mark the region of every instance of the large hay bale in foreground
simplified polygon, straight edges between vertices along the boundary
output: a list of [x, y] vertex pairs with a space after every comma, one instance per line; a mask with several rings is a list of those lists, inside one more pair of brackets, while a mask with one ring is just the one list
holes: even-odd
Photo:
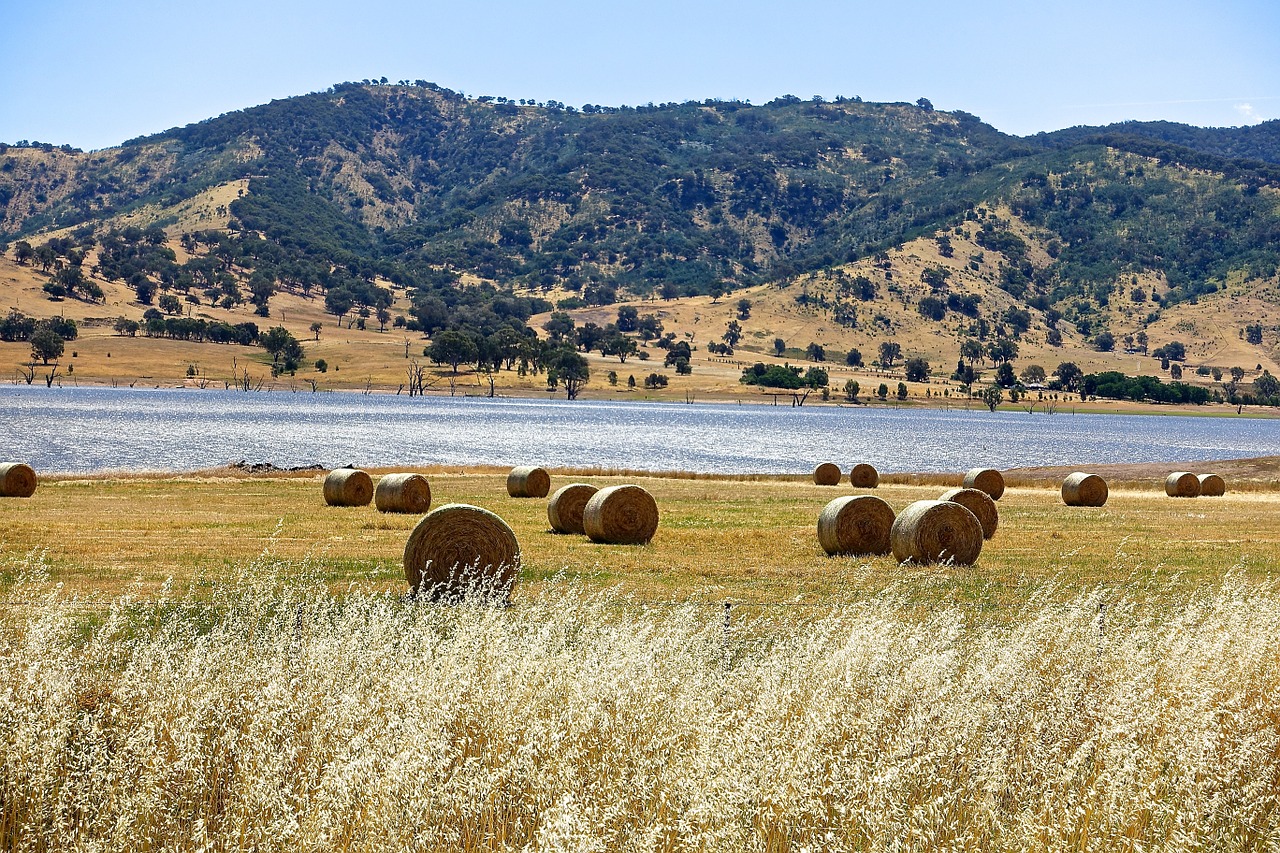
[[878, 470], [873, 466], [866, 463], [858, 463], [853, 466], [850, 473], [850, 482], [853, 487], [858, 488], [876, 488], [878, 485]]
[[0, 463], [0, 497], [29, 497], [33, 495], [37, 487], [37, 477], [33, 469], [24, 463], [11, 462], [9, 463]]
[[427, 514], [410, 533], [404, 552], [404, 571], [412, 593], [433, 601], [457, 601], [471, 593], [506, 601], [518, 576], [520, 564], [520, 548], [514, 532], [500, 516], [481, 508], [464, 504], [446, 504]]
[[890, 540], [894, 556], [900, 562], [910, 561], [919, 564], [946, 562], [969, 566], [977, 560], [983, 544], [983, 530], [978, 518], [966, 507], [951, 501], [925, 501], [912, 503], [898, 515], [891, 529]]
[[840, 468], [835, 463], [825, 462], [820, 464], [814, 469], [813, 476], [814, 483], [818, 485], [830, 486], [839, 484], [842, 476]]
[[507, 478], [507, 492], [512, 497], [523, 498], [534, 497], [539, 498], [546, 497], [550, 489], [550, 478], [548, 473], [545, 469], [535, 466], [519, 466], [512, 469]]
[[867, 495], [837, 497], [825, 507], [818, 518], [817, 531], [820, 544], [827, 555], [884, 555], [890, 552], [890, 532], [896, 515], [890, 505], [879, 497]]
[[1225, 480], [1219, 475], [1212, 473], [1198, 475], [1201, 496], [1223, 496], [1225, 493]]
[[324, 480], [323, 491], [326, 503], [332, 506], [364, 506], [369, 504], [373, 497], [374, 485], [369, 474], [363, 470], [352, 468], [339, 468], [330, 472]]
[[1084, 472], [1074, 472], [1064, 479], [1061, 488], [1062, 499], [1066, 505], [1071, 506], [1100, 507], [1105, 505], [1109, 495], [1109, 489], [1104, 479], [1100, 475]]
[[410, 513], [417, 514], [428, 512], [431, 501], [431, 492], [428, 480], [419, 473], [395, 473], [383, 476], [377, 484], [374, 495], [375, 508], [382, 512]]
[[1166, 494], [1171, 497], [1197, 497], [1200, 493], [1200, 480], [1195, 474], [1187, 472], [1172, 472], [1166, 477], [1165, 484]]
[[617, 485], [600, 490], [588, 500], [583, 513], [583, 524], [586, 535], [594, 542], [609, 544], [648, 544], [658, 528], [659, 516], [656, 502], [646, 490], [636, 485]]
[[571, 483], [560, 488], [552, 495], [547, 507], [548, 519], [553, 532], [571, 534], [585, 534], [583, 518], [586, 505], [593, 496], [599, 491], [597, 487], [582, 483]]
[[968, 471], [964, 477], [962, 485], [965, 488], [973, 488], [981, 490], [987, 494], [994, 500], [998, 501], [1003, 494], [1005, 486], [1002, 474], [995, 469], [983, 468], [973, 468]]
[[995, 501], [985, 492], [979, 489], [960, 488], [947, 491], [938, 498], [942, 501], [951, 501], [959, 504], [970, 510], [978, 520], [981, 525], [984, 539], [992, 539], [997, 529], [999, 520], [998, 511]]

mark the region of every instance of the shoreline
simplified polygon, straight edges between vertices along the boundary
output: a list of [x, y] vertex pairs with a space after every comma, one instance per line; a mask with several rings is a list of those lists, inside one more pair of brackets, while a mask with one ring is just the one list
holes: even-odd
[[[911, 409], [980, 412], [988, 407], [977, 398], [954, 398], [940, 397], [879, 400], [873, 397], [862, 397], [857, 403], [833, 398], [825, 402], [812, 394], [799, 405], [794, 405], [792, 392], [741, 394], [736, 395], [723, 390], [684, 395], [646, 391], [586, 389], [573, 401], [568, 401], [561, 392], [552, 393], [514, 387], [502, 393], [450, 393], [442, 390], [425, 392], [422, 396], [442, 399], [559, 400], [567, 402], [624, 402], [641, 403], [739, 405], [785, 408]], [[1280, 408], [1211, 403], [1206, 405], [1174, 404], [1093, 399], [1086, 401], [1025, 399], [1016, 403], [1001, 403], [995, 411], [1005, 413], [1019, 412], [1034, 415], [1115, 415], [1174, 416], [1271, 420], [1280, 419]], [[45, 390], [73, 388], [132, 390], [204, 391], [248, 393], [329, 394], [388, 397], [409, 396], [389, 387], [355, 386], [316, 389], [277, 380], [266, 386], [244, 391], [228, 386], [219, 389], [210, 382], [203, 387], [191, 381], [170, 384], [110, 383], [92, 380], [83, 382], [73, 380], [70, 384], [59, 380]], [[6, 384], [16, 387], [39, 388], [37, 384], [14, 381]]]

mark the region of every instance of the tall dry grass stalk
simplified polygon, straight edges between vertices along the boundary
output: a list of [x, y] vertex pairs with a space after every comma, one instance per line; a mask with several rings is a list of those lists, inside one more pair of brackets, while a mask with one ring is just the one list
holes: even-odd
[[653, 606], [556, 582], [507, 609], [482, 605], [432, 606], [356, 591], [337, 599], [315, 584], [276, 581], [271, 572], [299, 570], [262, 561], [211, 596], [87, 604], [30, 582], [16, 585], [0, 615], [0, 848], [17, 850], [819, 850], [1164, 849], [1275, 850], [1280, 843], [1280, 589], [1230, 580], [1193, 598], [1147, 606], [1103, 589], [1062, 603], [1050, 588], [997, 628], [950, 609], [920, 620], [891, 596], [831, 609], [761, 608], [725, 622], [718, 606]]

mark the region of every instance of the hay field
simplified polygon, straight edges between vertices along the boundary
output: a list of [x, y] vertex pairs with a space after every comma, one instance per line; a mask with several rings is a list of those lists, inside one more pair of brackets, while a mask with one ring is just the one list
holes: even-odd
[[[524, 568], [516, 596], [561, 573], [595, 588], [616, 587], [645, 599], [693, 598], [749, 602], [802, 600], [821, 604], [859, 598], [899, 584], [926, 602], [1022, 603], [1025, 586], [1054, 578], [1078, 590], [1100, 583], [1134, 583], [1151, 576], [1176, 574], [1190, 584], [1216, 580], [1232, 565], [1260, 578], [1280, 563], [1280, 489], [1252, 482], [1250, 491], [1187, 501], [1167, 498], [1159, 481], [1115, 483], [1103, 508], [1067, 508], [1052, 484], [1012, 485], [999, 503], [1000, 529], [973, 568], [902, 568], [891, 558], [826, 558], [817, 540], [816, 519], [827, 502], [853, 489], [815, 486], [803, 476], [749, 479], [601, 475], [552, 472], [552, 489], [576, 480], [602, 487], [634, 481], [653, 494], [661, 511], [658, 532], [648, 547], [597, 545], [580, 536], [551, 534], [545, 499], [513, 499], [506, 492], [506, 469], [478, 472], [420, 469], [430, 481], [433, 507], [459, 501], [493, 510], [512, 526], [523, 548]], [[0, 578], [13, 579], [16, 563], [37, 552], [68, 590], [114, 594], [139, 582], [145, 592], [171, 579], [176, 588], [224, 581], [261, 553], [293, 564], [305, 561], [336, 590], [354, 582], [362, 589], [399, 590], [404, 584], [401, 563], [404, 544], [418, 517], [379, 513], [371, 507], [330, 507], [323, 502], [323, 474], [249, 477], [224, 469], [198, 475], [46, 480], [30, 500], [0, 500]], [[959, 485], [959, 476], [935, 475], [926, 484], [886, 484], [873, 491], [900, 512], [911, 501], [937, 498], [946, 487]]]
[[[658, 499], [663, 522], [649, 547], [604, 546], [546, 532], [545, 501], [507, 497], [504, 471], [429, 472], [435, 504], [466, 500], [499, 512], [520, 536], [526, 566], [511, 606], [431, 606], [404, 600], [398, 553], [417, 518], [323, 505], [320, 477], [140, 477], [44, 482], [34, 498], [0, 501], [0, 848], [10, 850], [710, 850], [1280, 850], [1280, 588], [1270, 574], [1280, 562], [1280, 492], [1271, 487], [1212, 499], [1172, 500], [1152, 488], [1117, 485], [1104, 509], [1066, 508], [1051, 488], [1012, 484], [1000, 502], [1001, 527], [974, 568], [903, 569], [888, 558], [824, 558], [816, 537], [816, 515], [830, 498], [849, 492], [790, 479], [626, 478], [552, 472], [552, 484], [639, 482]], [[896, 507], [941, 492], [940, 485], [891, 484], [875, 491]]]

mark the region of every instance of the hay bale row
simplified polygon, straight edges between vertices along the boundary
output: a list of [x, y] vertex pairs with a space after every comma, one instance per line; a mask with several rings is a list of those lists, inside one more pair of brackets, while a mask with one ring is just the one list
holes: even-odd
[[535, 466], [517, 466], [510, 471], [507, 480], [507, 490], [510, 497], [523, 498], [539, 498], [546, 497], [550, 490], [550, 478], [548, 473], [545, 469]]
[[431, 491], [429, 483], [424, 476], [414, 473], [394, 473], [383, 476], [379, 481], [374, 492], [374, 502], [378, 511], [386, 513], [407, 513], [418, 514], [427, 512], [431, 502]]
[[585, 535], [584, 519], [585, 508], [590, 499], [599, 491], [596, 487], [582, 483], [571, 483], [560, 488], [552, 495], [547, 507], [548, 519], [552, 529], [556, 533]]
[[890, 552], [890, 532], [895, 520], [895, 513], [887, 502], [875, 496], [860, 495], [840, 497], [828, 503], [818, 518], [817, 529], [819, 542], [828, 555], [884, 555]]
[[1171, 497], [1196, 497], [1200, 495], [1200, 480], [1195, 474], [1187, 472], [1172, 472], [1165, 478], [1165, 490], [1167, 495]]
[[1098, 507], [1104, 506], [1109, 496], [1109, 492], [1107, 484], [1101, 476], [1085, 472], [1073, 472], [1063, 482], [1061, 488], [1062, 501], [1069, 506]]
[[850, 482], [853, 487], [858, 488], [877, 488], [879, 478], [877, 469], [873, 466], [867, 463], [858, 463], [853, 466], [850, 473]]
[[970, 510], [979, 521], [984, 539], [991, 539], [997, 530], [999, 519], [996, 503], [987, 493], [979, 489], [965, 488], [960, 488], [947, 491], [940, 496], [938, 500], [955, 502]]
[[368, 505], [373, 498], [374, 486], [370, 475], [363, 470], [347, 467], [332, 470], [326, 477], [323, 486], [323, 492], [326, 503], [331, 506], [346, 506], [351, 507]]
[[982, 525], [972, 511], [956, 502], [923, 500], [912, 503], [898, 515], [891, 528], [890, 543], [895, 558], [900, 562], [910, 561], [919, 564], [947, 562], [959, 565], [970, 565], [978, 559], [984, 539]]
[[29, 497], [33, 495], [37, 487], [37, 477], [33, 469], [24, 463], [11, 462], [9, 463], [0, 463], [0, 497]]
[[521, 558], [520, 547], [514, 532], [504, 520], [488, 510], [465, 504], [446, 504], [429, 513], [415, 526], [406, 543], [403, 560], [405, 575], [413, 595], [433, 601], [454, 602], [471, 595], [479, 595], [504, 602], [509, 600], [512, 587], [518, 577]]
[[829, 486], [839, 485], [842, 475], [841, 471], [838, 465], [828, 462], [824, 462], [815, 467], [813, 474], [813, 480], [816, 485]]
[[594, 542], [608, 544], [647, 544], [656, 532], [660, 520], [656, 501], [644, 488], [634, 485], [618, 485], [601, 489], [591, 496], [583, 510], [583, 525], [586, 535]]
[[1219, 475], [1212, 473], [1198, 475], [1200, 486], [1200, 495], [1208, 497], [1216, 497], [1225, 495], [1225, 480]]
[[[859, 463], [854, 465], [850, 472], [849, 480], [851, 485], [857, 488], [875, 488], [878, 484], [879, 477], [877, 469], [872, 465], [865, 463]], [[815, 467], [813, 474], [813, 480], [816, 485], [831, 486], [838, 485], [843, 477], [839, 466], [830, 462], [824, 462]]]
[[962, 486], [966, 488], [978, 489], [984, 492], [997, 502], [1005, 491], [1005, 485], [1002, 474], [995, 469], [983, 468], [973, 468], [966, 473], [963, 479]]

